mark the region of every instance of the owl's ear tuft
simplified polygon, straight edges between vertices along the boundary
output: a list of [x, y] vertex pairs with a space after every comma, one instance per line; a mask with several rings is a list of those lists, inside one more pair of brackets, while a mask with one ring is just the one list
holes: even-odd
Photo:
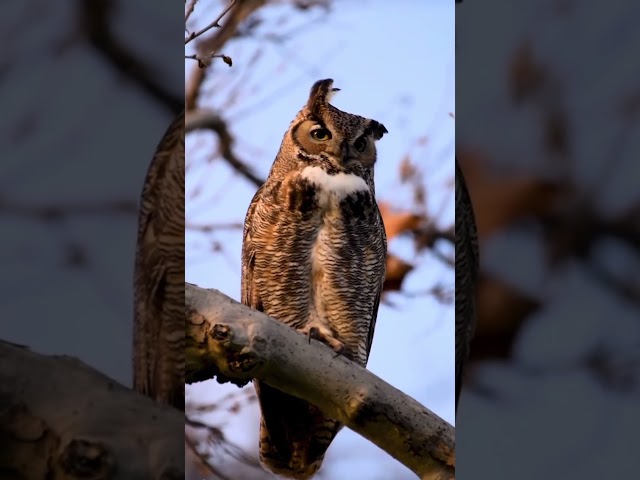
[[389, 132], [388, 131], [384, 125], [374, 120], [373, 120], [370, 125], [372, 129], [372, 134], [375, 140], [378, 140], [382, 138], [384, 134]]
[[318, 115], [320, 110], [328, 104], [335, 93], [341, 89], [337, 88], [333, 88], [333, 79], [324, 79], [316, 82], [311, 88], [309, 98], [307, 104], [307, 109], [314, 115]]

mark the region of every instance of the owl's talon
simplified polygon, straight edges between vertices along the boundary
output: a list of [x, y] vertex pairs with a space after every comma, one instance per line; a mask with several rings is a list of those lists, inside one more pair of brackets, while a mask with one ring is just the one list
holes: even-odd
[[336, 358], [340, 356], [344, 353], [344, 345], [342, 344], [340, 344], [338, 348], [334, 349], [334, 350], [336, 353], [333, 358]]
[[319, 329], [315, 327], [310, 327], [308, 331], [308, 341], [309, 345], [311, 343], [311, 339], [313, 338], [317, 340], [321, 340], [320, 335]]
[[325, 344], [331, 348], [336, 352], [336, 357], [342, 354], [344, 350], [344, 344], [338, 340], [334, 337], [331, 331], [321, 328], [314, 326], [306, 326], [300, 333], [306, 333], [309, 344], [312, 338], [321, 342]]

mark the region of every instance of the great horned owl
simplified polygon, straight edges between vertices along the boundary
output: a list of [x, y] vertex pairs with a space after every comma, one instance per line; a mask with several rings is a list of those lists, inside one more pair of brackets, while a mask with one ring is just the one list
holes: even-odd
[[463, 369], [469, 354], [470, 342], [474, 332], [475, 324], [475, 307], [476, 281], [479, 265], [479, 258], [477, 234], [474, 213], [463, 175], [460, 169], [456, 158], [455, 165], [455, 304], [456, 327], [455, 332], [456, 342], [455, 346], [456, 376], [455, 408], [457, 413], [458, 402], [461, 389]]
[[184, 410], [184, 313], [184, 178], [185, 173], [184, 152], [184, 111], [170, 125], [158, 146], [145, 178], [140, 204], [134, 278], [134, 321], [133, 376], [134, 389], [159, 401]]
[[[317, 81], [312, 87], [307, 103], [294, 119], [285, 135], [267, 180], [254, 196], [246, 216], [243, 235], [241, 296], [243, 303], [267, 314], [306, 335], [324, 342], [336, 351], [365, 367], [369, 356], [385, 273], [386, 239], [383, 222], [375, 199], [374, 170], [377, 155], [375, 143], [388, 131], [377, 121], [341, 111], [328, 102], [336, 90], [331, 79]], [[315, 407], [297, 398], [285, 394], [257, 380], [255, 385], [262, 413], [259, 450], [262, 463], [271, 471], [288, 478], [305, 479], [312, 477], [319, 468], [326, 450], [341, 427], [339, 422], [326, 417]]]

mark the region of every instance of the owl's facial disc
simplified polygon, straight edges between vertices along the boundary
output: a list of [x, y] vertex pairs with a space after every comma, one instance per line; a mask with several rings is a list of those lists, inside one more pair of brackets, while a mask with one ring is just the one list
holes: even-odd
[[347, 138], [344, 133], [338, 130], [332, 125], [325, 125], [313, 119], [307, 119], [294, 128], [292, 135], [303, 151], [313, 155], [324, 154], [332, 160], [338, 168], [354, 161], [359, 161], [364, 164], [371, 163], [370, 157], [375, 157], [375, 150], [374, 141], [369, 131], [355, 138]]

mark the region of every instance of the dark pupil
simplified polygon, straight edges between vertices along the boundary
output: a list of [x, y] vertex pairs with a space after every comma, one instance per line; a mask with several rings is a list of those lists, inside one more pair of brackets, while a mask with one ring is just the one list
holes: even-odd
[[325, 129], [319, 129], [314, 131], [314, 135], [317, 139], [322, 140], [328, 137], [328, 131]]
[[354, 145], [357, 150], [361, 151], [365, 149], [366, 144], [364, 140], [365, 139], [359, 138], [361, 139], [356, 140], [355, 145]]

